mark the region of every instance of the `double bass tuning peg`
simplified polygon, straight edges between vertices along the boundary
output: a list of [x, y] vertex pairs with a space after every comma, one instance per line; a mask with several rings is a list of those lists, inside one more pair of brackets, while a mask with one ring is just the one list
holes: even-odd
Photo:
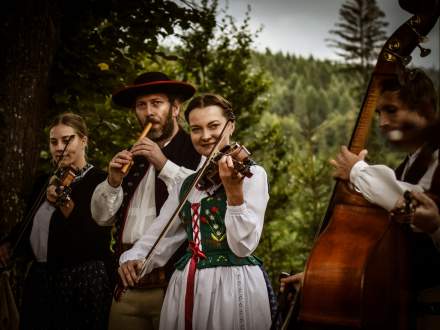
[[423, 35], [416, 29], [413, 26], [409, 25], [410, 29], [416, 34], [418, 42], [417, 46], [420, 50], [420, 56], [423, 57], [424, 57], [428, 56], [431, 52], [431, 50], [427, 48], [420, 46], [420, 43], [426, 43], [429, 39], [429, 38]]
[[427, 48], [421, 47], [419, 43], [417, 46], [420, 50], [420, 55], [421, 57], [425, 57], [429, 55], [431, 52], [431, 50]]
[[418, 37], [419, 43], [425, 43], [429, 41], [429, 38], [426, 36], [425, 36], [418, 34]]

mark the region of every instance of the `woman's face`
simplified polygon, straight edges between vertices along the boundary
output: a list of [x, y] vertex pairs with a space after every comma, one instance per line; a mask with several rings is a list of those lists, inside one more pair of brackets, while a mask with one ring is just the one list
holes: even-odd
[[[207, 156], [211, 151], [221, 133], [221, 132], [227, 121], [222, 108], [215, 105], [202, 108], [194, 108], [189, 114], [189, 124], [191, 132], [191, 140], [197, 152], [202, 155]], [[230, 123], [228, 128], [226, 128], [224, 137], [218, 148], [219, 149], [230, 143], [230, 136], [234, 129], [234, 123]]]
[[86, 163], [85, 156], [85, 148], [87, 144], [87, 137], [80, 138], [73, 127], [62, 124], [58, 124], [50, 130], [50, 151], [55, 164], [59, 161], [66, 145], [71, 138], [70, 142], [64, 153], [64, 156], [60, 164], [61, 167], [72, 165], [79, 169], [83, 167]]

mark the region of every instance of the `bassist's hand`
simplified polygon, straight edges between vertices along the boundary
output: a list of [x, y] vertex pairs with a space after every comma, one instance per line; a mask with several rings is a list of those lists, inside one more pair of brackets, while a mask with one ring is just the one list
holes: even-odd
[[354, 152], [353, 154], [346, 146], [341, 146], [340, 152], [335, 158], [330, 160], [330, 164], [334, 167], [333, 177], [344, 180], [350, 180], [350, 173], [353, 166], [359, 161], [364, 160], [367, 153], [366, 149], [362, 150], [357, 156]]
[[284, 291], [288, 285], [290, 285], [294, 287], [297, 291], [302, 285], [303, 280], [304, 276], [304, 273], [302, 272], [280, 279], [280, 292], [284, 292]]
[[440, 227], [440, 217], [439, 210], [437, 206], [433, 200], [424, 193], [414, 191], [412, 194], [413, 198], [418, 202], [413, 215], [412, 224], [422, 231], [427, 233], [432, 234], [437, 231]]

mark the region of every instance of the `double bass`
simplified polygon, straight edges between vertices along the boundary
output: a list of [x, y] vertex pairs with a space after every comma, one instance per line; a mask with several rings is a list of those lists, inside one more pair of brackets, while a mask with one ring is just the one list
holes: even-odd
[[[294, 329], [333, 329], [404, 330], [410, 327], [410, 258], [407, 228], [390, 219], [389, 212], [368, 202], [344, 182], [340, 181], [336, 184], [328, 209], [319, 229], [315, 242], [306, 264], [303, 283], [298, 300], [299, 305]], [[379, 95], [380, 80], [399, 74], [411, 59], [410, 55], [416, 47], [420, 47], [423, 56], [428, 52], [419, 45], [435, 24], [440, 13], [439, 5], [435, 9], [425, 14], [415, 15], [398, 28], [387, 41], [381, 51], [373, 71], [357, 122], [349, 144], [350, 151], [357, 154], [364, 149]]]

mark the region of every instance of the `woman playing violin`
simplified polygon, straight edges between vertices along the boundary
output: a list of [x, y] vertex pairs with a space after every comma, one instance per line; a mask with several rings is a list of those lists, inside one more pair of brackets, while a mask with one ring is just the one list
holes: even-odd
[[[260, 260], [252, 255], [258, 244], [262, 230], [265, 211], [269, 196], [266, 173], [262, 167], [255, 165], [250, 166], [252, 177], [246, 177], [235, 169], [234, 160], [230, 155], [224, 154], [218, 162], [219, 182], [203, 188], [199, 186], [189, 194], [177, 221], [173, 222], [169, 231], [157, 245], [146, 268], [146, 272], [163, 265], [184, 240], [189, 240], [189, 249], [182, 259], [177, 262], [176, 269], [169, 283], [161, 313], [160, 329], [269, 329], [271, 321], [268, 295]], [[224, 137], [218, 145], [219, 149], [227, 145], [234, 130], [234, 116], [230, 103], [221, 97], [213, 94], [206, 94], [195, 98], [188, 105], [185, 116], [190, 128], [192, 141], [195, 148], [201, 155], [208, 156], [218, 140], [225, 125]], [[131, 286], [138, 280], [143, 258], [147, 255], [162, 229], [171, 216], [196, 175], [194, 173], [175, 186], [159, 215], [146, 235], [121, 256], [119, 272], [125, 286]]]
[[111, 300], [111, 289], [105, 265], [110, 258], [110, 228], [98, 226], [90, 215], [90, 200], [96, 185], [105, 180], [106, 174], [87, 162], [86, 153], [88, 137], [86, 124], [80, 116], [72, 113], [65, 113], [56, 117], [50, 127], [49, 147], [52, 159], [59, 169], [69, 168], [59, 177], [49, 179], [49, 185], [41, 191], [39, 200], [33, 205], [36, 211], [30, 223], [23, 243], [29, 243], [33, 261], [25, 283], [22, 311], [20, 316], [22, 329], [106, 329], [109, 308]]

